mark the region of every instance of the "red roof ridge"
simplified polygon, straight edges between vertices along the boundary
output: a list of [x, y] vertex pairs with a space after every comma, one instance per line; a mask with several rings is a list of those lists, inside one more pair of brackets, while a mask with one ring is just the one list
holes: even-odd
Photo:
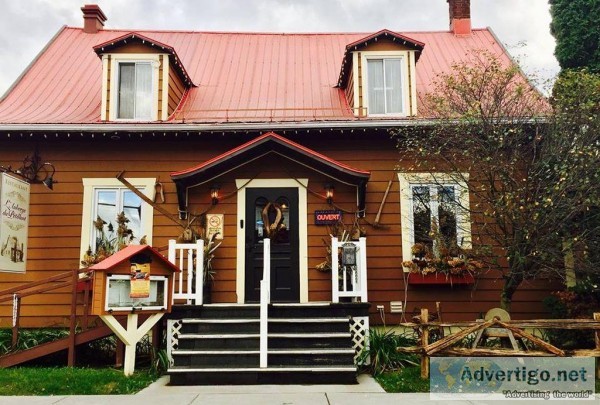
[[[270, 35], [274, 36], [301, 35], [320, 35], [324, 36], [335, 35], [371, 35], [374, 31], [352, 31], [310, 32], [292, 32], [270, 31], [236, 31], [216, 30], [212, 31], [208, 30], [200, 30], [186, 29], [182, 30], [172, 29], [161, 29], [143, 28], [139, 27], [134, 29], [120, 28], [105, 28], [98, 33], [109, 32], [120, 32], [124, 33], [137, 32], [175, 33], [190, 34], [224, 34], [247, 35]], [[394, 29], [389, 31], [404, 35], [410, 34], [453, 33], [449, 30], [411, 30], [407, 31]], [[63, 28], [83, 31], [83, 27], [69, 26], [65, 25]], [[482, 27], [480, 28], [472, 28], [472, 31], [488, 31], [490, 27]]]

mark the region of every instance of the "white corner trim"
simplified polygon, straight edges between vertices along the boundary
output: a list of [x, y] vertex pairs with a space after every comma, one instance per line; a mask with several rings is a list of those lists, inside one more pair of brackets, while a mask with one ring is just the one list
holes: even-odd
[[[92, 222], [94, 191], [99, 188], [126, 188], [117, 178], [83, 178], [83, 198], [82, 221], [80, 240], [80, 261], [83, 256], [91, 244], [92, 230]], [[148, 245], [152, 245], [153, 227], [153, 208], [150, 204], [143, 203], [141, 212], [142, 220], [142, 228], [143, 232], [141, 236], [145, 234]], [[156, 178], [128, 178], [127, 180], [137, 188], [141, 189], [144, 195], [151, 199], [153, 198], [154, 186]]]
[[472, 248], [471, 233], [471, 225], [469, 195], [467, 182], [469, 179], [469, 173], [430, 173], [398, 172], [399, 185], [400, 191], [400, 200], [402, 247], [402, 260], [407, 261], [412, 259], [411, 247], [414, 243], [412, 216], [413, 211], [411, 186], [422, 184], [443, 184], [456, 185], [459, 191], [458, 198], [460, 207], [463, 207], [457, 216], [457, 225], [463, 238], [461, 247], [467, 249]]
[[308, 303], [308, 255], [307, 194], [308, 178], [301, 179], [236, 179], [237, 197], [237, 264], [236, 285], [237, 301], [241, 304], [245, 302], [245, 229], [242, 229], [240, 223], [243, 219], [244, 226], [248, 226], [248, 222], [245, 217], [246, 199], [246, 187], [257, 188], [298, 188], [298, 194], [299, 248], [299, 261], [300, 303]]
[[107, 103], [109, 102], [108, 97], [108, 77], [109, 57], [105, 53], [102, 57], [102, 64], [103, 68], [102, 79], [102, 88], [101, 111], [101, 121], [106, 121], [107, 119], [106, 111], [107, 107]]
[[162, 113], [161, 117], [159, 117], [161, 121], [166, 121], [169, 115], [168, 112], [169, 90], [169, 85], [170, 61], [168, 55], [164, 54], [161, 58], [162, 68]]

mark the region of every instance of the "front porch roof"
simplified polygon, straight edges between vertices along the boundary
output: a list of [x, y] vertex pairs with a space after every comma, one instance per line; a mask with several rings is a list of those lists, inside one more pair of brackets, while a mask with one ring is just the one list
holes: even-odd
[[357, 205], [359, 214], [364, 211], [366, 186], [371, 172], [354, 168], [337, 161], [272, 132], [268, 132], [242, 145], [191, 168], [171, 173], [171, 179], [176, 183], [180, 213], [187, 212], [187, 192], [188, 188], [203, 184], [215, 179], [222, 175], [268, 154], [275, 153], [345, 184], [357, 187]]

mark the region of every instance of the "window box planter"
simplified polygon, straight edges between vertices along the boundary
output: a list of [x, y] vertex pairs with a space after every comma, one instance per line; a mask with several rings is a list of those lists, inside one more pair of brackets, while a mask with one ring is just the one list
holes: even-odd
[[474, 284], [475, 280], [472, 274], [456, 275], [448, 275], [436, 273], [425, 274], [415, 273], [408, 273], [408, 284], [415, 285], [470, 285]]

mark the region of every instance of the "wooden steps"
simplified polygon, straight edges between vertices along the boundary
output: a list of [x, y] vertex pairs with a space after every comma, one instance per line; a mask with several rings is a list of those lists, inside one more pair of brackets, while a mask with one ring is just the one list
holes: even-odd
[[255, 305], [227, 305], [175, 308], [169, 318], [180, 321], [177, 337], [177, 347], [172, 350], [173, 365], [168, 371], [173, 385], [244, 384], [356, 384], [355, 354], [349, 327], [349, 316], [353, 313], [363, 316], [368, 309], [368, 304], [350, 305], [337, 305], [328, 303], [315, 305], [277, 304], [269, 306], [268, 368], [260, 368], [259, 337], [259, 307]]

